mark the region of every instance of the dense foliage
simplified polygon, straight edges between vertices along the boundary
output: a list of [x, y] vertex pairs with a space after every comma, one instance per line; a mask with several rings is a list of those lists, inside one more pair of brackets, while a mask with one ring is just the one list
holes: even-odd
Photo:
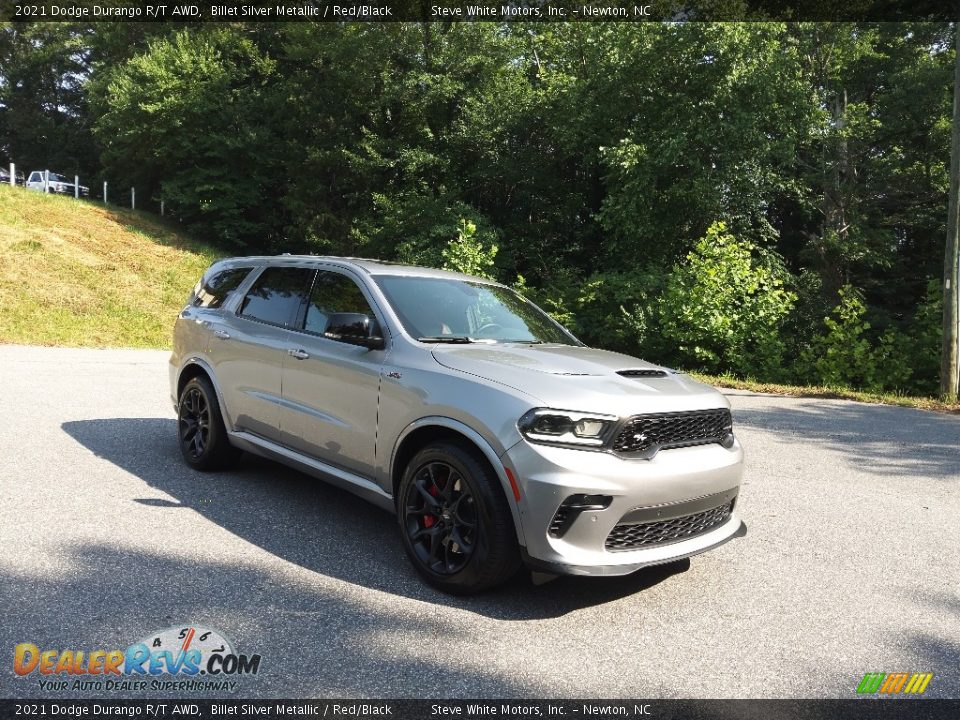
[[466, 270], [520, 286], [587, 341], [667, 363], [766, 379], [934, 393], [937, 383], [939, 288], [946, 215], [953, 51], [951, 26], [926, 24], [376, 24], [153, 25], [97, 23], [0, 27], [0, 151], [25, 169], [46, 168], [136, 190], [155, 209], [161, 200], [190, 231], [237, 253], [296, 251], [374, 256]]

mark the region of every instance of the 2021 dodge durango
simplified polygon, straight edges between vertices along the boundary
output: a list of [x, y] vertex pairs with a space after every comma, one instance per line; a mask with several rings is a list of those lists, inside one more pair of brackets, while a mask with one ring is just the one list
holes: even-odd
[[205, 471], [231, 467], [241, 450], [269, 457], [344, 488], [397, 515], [402, 545], [416, 570], [432, 585], [451, 593], [471, 593], [497, 586], [525, 566], [549, 574], [620, 575], [708, 550], [746, 531], [735, 511], [743, 463], [742, 448], [733, 433], [729, 404], [722, 394], [680, 373], [622, 354], [586, 347], [544, 312], [505, 285], [459, 273], [352, 258], [283, 255], [220, 260], [206, 271], [176, 322], [169, 371], [181, 452], [189, 467]]

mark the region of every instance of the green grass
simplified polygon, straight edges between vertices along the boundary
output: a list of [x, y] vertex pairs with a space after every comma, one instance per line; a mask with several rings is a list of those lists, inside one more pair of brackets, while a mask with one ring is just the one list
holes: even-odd
[[797, 386], [738, 379], [730, 376], [714, 376], [697, 373], [690, 373], [693, 377], [714, 386], [790, 396], [841, 399], [877, 404], [885, 404], [943, 412], [960, 414], [960, 402], [947, 402], [936, 398], [889, 393], [878, 393], [838, 388], [811, 386]]
[[191, 240], [153, 215], [0, 185], [0, 342], [61, 346], [168, 348], [173, 321], [200, 275], [218, 255], [214, 249]]
[[[0, 342], [60, 346], [168, 348], [172, 324], [197, 279], [218, 255], [214, 249], [191, 240], [155, 216], [91, 202], [0, 186]], [[932, 398], [862, 392], [836, 388], [792, 386], [694, 374], [697, 378], [717, 386], [788, 395], [846, 399], [960, 413], [960, 403], [948, 403]]]

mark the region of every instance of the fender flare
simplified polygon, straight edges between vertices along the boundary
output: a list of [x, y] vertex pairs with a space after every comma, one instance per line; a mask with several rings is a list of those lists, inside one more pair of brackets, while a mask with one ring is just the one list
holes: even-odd
[[[179, 386], [180, 380], [187, 369], [192, 366], [196, 366], [202, 369], [207, 376], [215, 391], [222, 418], [229, 432], [233, 430], [233, 423], [223, 397], [221, 389], [212, 368], [208, 362], [201, 357], [193, 356], [184, 361], [179, 368], [177, 375], [177, 385]], [[179, 402], [179, 396], [176, 401]]]
[[439, 426], [461, 434], [471, 441], [485, 457], [496, 474], [510, 509], [518, 542], [522, 548], [526, 546], [521, 517], [523, 512], [523, 496], [519, 501], [515, 500], [512, 486], [500, 457], [486, 439], [474, 429], [462, 422], [445, 416], [426, 416], [407, 425], [394, 442], [388, 467], [389, 479], [393, 478], [398, 451], [406, 438], [414, 431], [427, 426]]

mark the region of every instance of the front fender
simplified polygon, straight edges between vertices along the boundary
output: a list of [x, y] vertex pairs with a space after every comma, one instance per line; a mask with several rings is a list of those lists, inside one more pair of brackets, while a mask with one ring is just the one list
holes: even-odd
[[437, 426], [451, 430], [466, 437], [481, 451], [496, 473], [510, 508], [518, 542], [522, 546], [526, 546], [521, 519], [525, 506], [523, 497], [517, 500], [514, 487], [507, 475], [506, 468], [497, 453], [482, 435], [467, 425], [452, 418], [441, 416], [426, 416], [407, 425], [394, 442], [389, 465], [391, 478], [395, 476], [398, 452], [404, 441], [411, 433], [422, 427]]

